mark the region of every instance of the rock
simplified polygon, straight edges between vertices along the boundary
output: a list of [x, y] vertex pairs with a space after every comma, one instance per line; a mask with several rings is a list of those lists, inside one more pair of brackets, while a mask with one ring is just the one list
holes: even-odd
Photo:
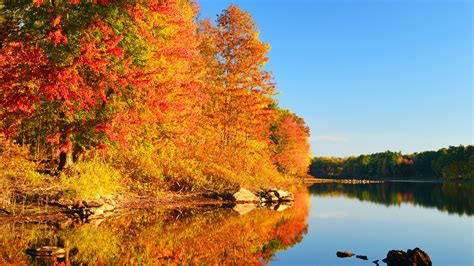
[[89, 200], [86, 202], [87, 201], [83, 201], [84, 206], [91, 208], [94, 208], [99, 207], [103, 205], [104, 205], [105, 201], [100, 198], [96, 198], [98, 199]]
[[92, 216], [96, 216], [104, 214], [104, 209], [103, 209], [99, 207], [100, 208], [97, 208], [91, 209], [92, 213], [91, 217]]
[[276, 191], [270, 191], [267, 193], [268, 197], [267, 195], [268, 200], [274, 202], [278, 202], [279, 200], [279, 198]]
[[259, 202], [259, 198], [251, 192], [248, 190], [244, 188], [239, 188], [241, 189], [237, 192], [233, 194], [234, 199], [238, 202]]
[[70, 206], [74, 205], [74, 201], [70, 199], [64, 198], [60, 198], [56, 203], [63, 206]]
[[59, 247], [53, 246], [45, 246], [35, 249], [28, 249], [27, 248], [26, 253], [32, 256], [47, 257], [64, 257], [65, 253], [66, 253], [64, 249]]
[[383, 261], [389, 266], [431, 266], [432, 264], [431, 260], [427, 253], [417, 247], [413, 250], [408, 249], [407, 252], [400, 250], [392, 250], [388, 252], [387, 257]]
[[239, 213], [239, 215], [244, 215], [250, 212], [255, 209], [257, 208], [256, 204], [252, 203], [245, 203], [241, 204], [236, 204], [233, 208], [233, 210]]
[[354, 256], [354, 254], [350, 252], [346, 251], [338, 251], [336, 254], [337, 257], [341, 258], [345, 258]]
[[356, 255], [356, 258], [364, 260], [368, 260], [368, 257], [364, 255]]
[[281, 190], [277, 190], [278, 197], [280, 201], [292, 201], [294, 200], [294, 196], [293, 193]]
[[101, 215], [105, 213], [105, 212], [109, 212], [114, 210], [115, 208], [115, 206], [106, 203], [97, 208], [91, 208], [92, 213], [95, 215]]

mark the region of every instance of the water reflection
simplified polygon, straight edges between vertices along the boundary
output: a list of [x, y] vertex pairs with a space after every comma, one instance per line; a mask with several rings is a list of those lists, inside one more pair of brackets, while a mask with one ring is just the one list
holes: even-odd
[[453, 182], [437, 183], [396, 182], [389, 182], [381, 184], [362, 184], [356, 185], [332, 183], [317, 184], [310, 187], [310, 193], [314, 195], [325, 196], [344, 196], [348, 198], [356, 198], [363, 201], [367, 201], [387, 205], [398, 205], [405, 202], [426, 207], [435, 208], [439, 210], [462, 215], [465, 214], [471, 216], [474, 214], [474, 184], [470, 183], [457, 183]]
[[[308, 193], [298, 193], [293, 207], [280, 211], [265, 209], [257, 209], [241, 215], [230, 208], [217, 208], [213, 206], [205, 206], [175, 209], [136, 210], [106, 220], [98, 224], [77, 224], [52, 222], [35, 224], [31, 223], [14, 223], [0, 225], [0, 264], [32, 264], [49, 265], [62, 262], [68, 264], [139, 264], [257, 264], [269, 262], [277, 251], [286, 249], [301, 241], [307, 230], [307, 220], [309, 209]], [[55, 246], [64, 247], [67, 252], [64, 260], [56, 259], [33, 258], [25, 254], [26, 249], [33, 249], [42, 246]]]

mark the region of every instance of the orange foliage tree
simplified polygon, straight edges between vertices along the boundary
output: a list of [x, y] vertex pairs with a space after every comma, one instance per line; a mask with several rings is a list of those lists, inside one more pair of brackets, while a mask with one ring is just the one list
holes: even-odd
[[303, 119], [286, 110], [280, 110], [280, 114], [279, 118], [272, 128], [273, 130], [272, 139], [275, 144], [275, 161], [281, 171], [289, 174], [302, 176], [307, 174], [310, 158], [310, 148], [308, 142], [310, 132]]
[[274, 110], [272, 106], [274, 102], [275, 88], [270, 73], [263, 68], [268, 61], [266, 55], [269, 51], [269, 45], [262, 42], [259, 38], [259, 34], [255, 24], [250, 15], [234, 5], [230, 5], [217, 19], [217, 25], [213, 26], [208, 20], [202, 23], [202, 34], [204, 42], [202, 51], [209, 69], [206, 85], [207, 92], [210, 96], [210, 101], [207, 107], [207, 114], [213, 122], [221, 127], [222, 148], [235, 148], [241, 146], [245, 146], [247, 139], [268, 140], [269, 126]]

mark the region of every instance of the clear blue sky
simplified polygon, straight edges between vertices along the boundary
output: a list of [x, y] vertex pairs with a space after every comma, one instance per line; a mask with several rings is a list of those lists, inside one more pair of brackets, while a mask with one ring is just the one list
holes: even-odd
[[278, 85], [280, 106], [291, 110], [305, 119], [312, 132], [311, 145], [314, 156], [348, 156], [389, 150], [407, 152], [434, 150], [451, 145], [473, 144], [473, 42], [473, 2], [469, 0], [306, 0], [234, 0], [200, 0], [201, 17], [213, 18], [230, 4], [234, 3], [252, 15], [261, 32], [261, 39], [271, 44], [270, 61], [266, 68], [272, 71]]

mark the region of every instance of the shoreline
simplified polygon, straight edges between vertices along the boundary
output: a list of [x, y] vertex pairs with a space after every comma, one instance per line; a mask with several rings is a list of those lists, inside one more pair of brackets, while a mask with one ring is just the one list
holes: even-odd
[[306, 184], [331, 183], [356, 184], [366, 184], [389, 183], [443, 183], [447, 182], [456, 183], [474, 183], [474, 180], [468, 179], [445, 179], [441, 178], [419, 179], [414, 179], [392, 178], [383, 178], [379, 179], [367, 178], [306, 178], [302, 180]]
[[[97, 206], [96, 199], [73, 202], [67, 199], [60, 199], [51, 201], [33, 204], [12, 204], [9, 206], [2, 206], [0, 209], [0, 223], [48, 222], [51, 221], [64, 220], [74, 218], [74, 210], [86, 207], [90, 208], [86, 202], [90, 202], [91, 206]], [[143, 196], [141, 197], [128, 195], [126, 196], [120, 196], [112, 199], [113, 205], [113, 209], [104, 214], [103, 212], [98, 219], [109, 217], [124, 212], [142, 209], [153, 208], [167, 209], [172, 208], [189, 207], [207, 205], [223, 205], [235, 203], [231, 201], [210, 198], [210, 195], [195, 193], [184, 194], [172, 193], [164, 193], [158, 196]]]
[[[292, 192], [286, 192], [282, 190], [271, 190], [254, 192], [252, 198], [248, 195], [241, 196], [242, 190], [253, 193], [245, 189], [241, 188], [238, 192], [233, 194], [225, 193], [189, 193], [161, 192], [155, 195], [140, 196], [132, 193], [116, 195], [115, 196], [109, 195], [92, 199], [78, 199], [74, 201], [68, 198], [62, 198], [48, 199], [47, 195], [20, 194], [16, 197], [23, 197], [25, 201], [6, 205], [0, 206], [0, 223], [36, 223], [62, 221], [68, 220], [73, 222], [86, 223], [91, 223], [95, 221], [101, 221], [109, 217], [120, 215], [122, 213], [138, 210], [151, 209], [171, 209], [200, 207], [233, 208], [240, 205], [245, 205], [248, 209], [251, 204], [255, 208], [270, 208], [276, 210], [286, 208], [293, 205], [294, 198]], [[36, 202], [31, 200], [32, 196], [36, 198]]]

